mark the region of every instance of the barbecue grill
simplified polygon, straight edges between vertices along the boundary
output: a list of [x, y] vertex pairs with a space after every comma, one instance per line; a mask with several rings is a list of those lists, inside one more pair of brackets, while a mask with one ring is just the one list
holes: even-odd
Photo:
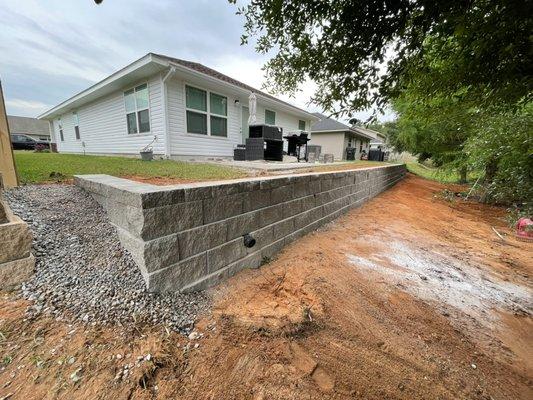
[[[283, 137], [288, 141], [288, 150], [287, 154], [293, 156], [297, 157], [298, 163], [303, 158], [307, 162], [308, 160], [307, 142], [310, 141], [307, 133], [302, 133], [299, 135], [295, 134], [286, 136]], [[303, 157], [301, 155], [301, 150], [302, 146], [305, 146], [305, 152]]]

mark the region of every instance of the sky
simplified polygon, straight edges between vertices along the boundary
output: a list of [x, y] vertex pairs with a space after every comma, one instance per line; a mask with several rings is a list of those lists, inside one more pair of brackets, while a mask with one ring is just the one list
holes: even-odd
[[[237, 7], [226, 0], [196, 0], [192, 1], [166, 0], [105, 0], [98, 6], [91, 0], [0, 0], [0, 74], [8, 114], [34, 117], [83, 90], [150, 52], [159, 53], [201, 63], [259, 89], [265, 80], [261, 66], [268, 60], [268, 55], [262, 55], [255, 52], [253, 45], [241, 45], [240, 37], [243, 32], [243, 17], [236, 15]], [[310, 81], [305, 83], [294, 97], [279, 95], [277, 97], [313, 112], [323, 110], [309, 102], [316, 86]], [[369, 109], [356, 115], [357, 119], [364, 120], [372, 113]], [[379, 119], [391, 119], [388, 114]]]

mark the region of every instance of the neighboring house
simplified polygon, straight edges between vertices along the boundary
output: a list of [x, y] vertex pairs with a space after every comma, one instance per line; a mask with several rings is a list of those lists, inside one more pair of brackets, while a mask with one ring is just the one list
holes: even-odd
[[51, 138], [50, 133], [50, 128], [48, 122], [34, 118], [27, 117], [13, 116], [7, 115], [10, 133], [12, 135], [19, 134], [23, 134], [31, 137], [36, 140], [41, 141], [45, 141], [49, 142]]
[[322, 146], [321, 153], [324, 154], [328, 153], [333, 154], [335, 160], [346, 160], [347, 148], [355, 148], [355, 159], [358, 160], [363, 151], [368, 152], [370, 142], [374, 137], [358, 127], [351, 127], [326, 116], [320, 113], [313, 114], [320, 119], [311, 126], [311, 139], [310, 144]]
[[103, 154], [138, 154], [141, 149], [156, 139], [153, 145], [154, 154], [169, 158], [186, 159], [209, 157], [232, 157], [234, 147], [244, 141], [248, 134], [248, 97], [253, 91], [257, 98], [257, 122], [281, 126], [284, 134], [301, 130], [308, 131], [311, 123], [318, 119], [313, 115], [201, 64], [156, 54], [150, 53], [98, 83], [42, 114], [39, 118], [49, 121], [55, 134], [59, 152]]
[[384, 151], [388, 151], [387, 140], [387, 136], [379, 132], [373, 131], [371, 132], [375, 132], [376, 136], [370, 143], [370, 148], [373, 149], [378, 149], [378, 148]]

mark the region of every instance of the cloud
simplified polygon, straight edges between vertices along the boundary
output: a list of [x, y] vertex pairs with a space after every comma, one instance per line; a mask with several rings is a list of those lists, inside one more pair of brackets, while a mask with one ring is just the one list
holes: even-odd
[[[202, 63], [260, 89], [264, 81], [262, 66], [268, 57], [255, 53], [252, 45], [240, 46], [240, 37], [243, 31], [243, 17], [235, 14], [237, 8], [226, 0], [200, 0], [189, 2], [162, 0], [149, 2], [144, 0], [104, 1], [99, 7], [89, 0], [79, 1], [51, 0], [29, 0], [14, 2], [10, 0], [0, 0], [0, 20], [2, 24], [0, 31], [0, 70], [8, 112], [32, 116], [38, 115], [38, 104], [55, 105], [97, 82], [149, 52], [160, 53]], [[317, 106], [308, 104], [314, 89], [314, 82], [306, 82], [293, 98], [282, 95], [278, 97], [311, 111], [320, 111]]]
[[5, 103], [9, 115], [26, 116], [34, 116], [43, 112], [52, 107], [48, 104], [46, 104], [41, 102], [28, 100], [18, 99], [8, 99]]

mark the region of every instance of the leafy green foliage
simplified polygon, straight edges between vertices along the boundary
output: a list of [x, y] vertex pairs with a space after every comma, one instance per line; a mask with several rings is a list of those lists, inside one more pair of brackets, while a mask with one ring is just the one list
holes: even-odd
[[[293, 92], [309, 77], [319, 85], [313, 100], [326, 110], [339, 115], [351, 117], [353, 112], [373, 107], [383, 109], [391, 99], [395, 99], [408, 82], [409, 76], [425, 73], [427, 52], [438, 53], [440, 57], [428, 57], [436, 62], [428, 67], [438, 75], [441, 61], [454, 65], [454, 74], [427, 81], [426, 96], [430, 99], [435, 91], [448, 94], [473, 87], [483, 90], [487, 102], [495, 101], [513, 103], [530, 92], [532, 84], [530, 71], [532, 63], [530, 36], [532, 29], [532, 2], [513, 0], [432, 1], [424, 0], [364, 1], [342, 0], [253, 0], [239, 9], [245, 20], [242, 42], [247, 44], [252, 38], [256, 39], [256, 51], [263, 53], [274, 51], [275, 55], [265, 65], [267, 84], [273, 91]], [[428, 37], [434, 38], [432, 46], [425, 46]]]

